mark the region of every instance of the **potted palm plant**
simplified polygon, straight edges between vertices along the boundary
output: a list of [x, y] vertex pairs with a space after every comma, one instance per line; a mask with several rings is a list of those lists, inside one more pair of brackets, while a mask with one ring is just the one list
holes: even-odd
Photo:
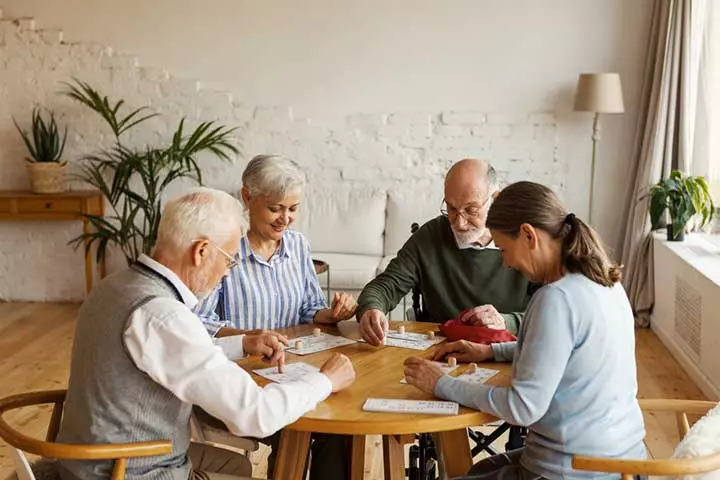
[[679, 170], [673, 170], [668, 178], [661, 180], [649, 190], [650, 202], [650, 216], [653, 230], [661, 227], [665, 219], [664, 216], [666, 209], [671, 220], [667, 225], [667, 241], [684, 241], [684, 232], [687, 225], [694, 216], [700, 215], [700, 222], [699, 227], [703, 227], [712, 219], [715, 207], [705, 178], [700, 176], [687, 176]]
[[32, 115], [32, 126], [30, 134], [23, 130], [13, 118], [14, 123], [22, 138], [28, 150], [29, 155], [26, 159], [32, 191], [36, 193], [58, 193], [65, 190], [65, 172], [67, 163], [61, 159], [67, 138], [67, 126], [62, 136], [55, 119], [53, 112], [49, 111], [49, 119], [44, 119], [39, 108], [34, 108]]
[[108, 245], [114, 245], [120, 248], [129, 264], [136, 260], [140, 254], [150, 254], [156, 242], [162, 207], [162, 196], [165, 189], [177, 180], [188, 179], [202, 185], [201, 170], [197, 162], [199, 156], [209, 154], [222, 160], [230, 161], [232, 153], [238, 154], [238, 148], [232, 144], [232, 135], [235, 129], [217, 125], [213, 122], [203, 122], [193, 129], [188, 130], [183, 119], [179, 123], [171, 139], [163, 145], [136, 147], [125, 142], [125, 136], [128, 131], [141, 127], [144, 123], [157, 115], [149, 112], [145, 106], [125, 113], [124, 100], [113, 102], [86, 83], [77, 80], [66, 84], [68, 88], [65, 94], [98, 114], [108, 126], [114, 136], [113, 145], [97, 153], [85, 156], [81, 160], [79, 177], [103, 193], [108, 200], [111, 211], [107, 216], [85, 215], [95, 229], [70, 241], [77, 248], [88, 240], [86, 250], [96, 244], [98, 261], [104, 256]]

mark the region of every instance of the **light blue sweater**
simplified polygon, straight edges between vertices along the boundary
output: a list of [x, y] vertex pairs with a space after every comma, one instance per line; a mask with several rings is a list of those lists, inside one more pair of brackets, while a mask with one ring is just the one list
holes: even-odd
[[493, 345], [496, 360], [513, 359], [511, 387], [507, 388], [465, 383], [445, 375], [437, 383], [435, 391], [437, 396], [492, 414], [514, 425], [530, 426], [521, 463], [528, 470], [551, 479], [599, 477], [596, 473], [575, 471], [571, 467], [572, 456], [576, 454], [621, 458], [645, 458], [646, 452], [643, 443], [645, 432], [643, 418], [636, 399], [637, 389], [633, 314], [623, 287], [619, 283], [608, 289], [579, 274], [568, 274], [559, 280], [538, 290], [530, 302], [516, 342]]

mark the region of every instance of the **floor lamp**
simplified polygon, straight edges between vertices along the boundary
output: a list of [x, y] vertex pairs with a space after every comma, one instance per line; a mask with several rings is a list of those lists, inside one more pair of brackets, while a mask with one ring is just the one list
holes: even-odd
[[596, 147], [600, 138], [599, 113], [624, 113], [624, 107], [623, 97], [620, 77], [618, 73], [583, 73], [579, 75], [574, 105], [574, 111], [582, 111], [593, 112], [592, 157], [588, 217], [588, 223], [592, 223], [592, 217], [595, 175]]

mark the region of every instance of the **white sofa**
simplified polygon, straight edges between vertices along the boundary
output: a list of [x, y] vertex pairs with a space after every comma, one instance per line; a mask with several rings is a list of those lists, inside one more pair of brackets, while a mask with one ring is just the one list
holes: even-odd
[[[413, 186], [398, 185], [386, 190], [344, 186], [308, 189], [304, 194], [301, 209], [294, 227], [306, 235], [311, 245], [313, 258], [325, 261], [330, 265], [330, 291], [343, 290], [357, 297], [365, 285], [384, 269], [409, 237], [412, 222], [422, 224], [438, 215], [443, 196], [442, 183], [436, 183], [431, 185]], [[326, 288], [327, 277], [323, 273], [320, 278], [321, 287]]]

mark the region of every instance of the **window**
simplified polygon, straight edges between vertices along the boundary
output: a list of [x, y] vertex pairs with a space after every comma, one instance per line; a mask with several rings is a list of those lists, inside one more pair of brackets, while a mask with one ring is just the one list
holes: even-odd
[[707, 4], [708, 10], [708, 20], [703, 51], [701, 59], [701, 82], [699, 94], [699, 100], [704, 104], [707, 121], [707, 129], [700, 127], [696, 144], [700, 143], [700, 149], [704, 143], [706, 148], [707, 166], [704, 170], [700, 164], [697, 173], [707, 175], [715, 203], [720, 207], [720, 2], [710, 0]]
[[694, 139], [692, 146], [692, 155], [691, 174], [705, 176], [709, 184], [712, 197], [716, 205], [716, 212], [712, 223], [702, 230], [716, 234], [720, 234], [720, 1], [713, 0], [699, 4], [707, 7], [701, 45], [699, 50], [697, 97], [697, 106], [695, 114]]

